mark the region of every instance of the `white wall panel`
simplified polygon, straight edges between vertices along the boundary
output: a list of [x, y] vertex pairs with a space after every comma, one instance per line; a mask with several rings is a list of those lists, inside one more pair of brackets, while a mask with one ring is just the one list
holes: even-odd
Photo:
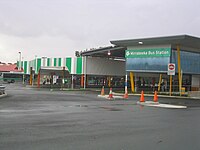
[[87, 58], [86, 63], [87, 63], [86, 70], [87, 74], [94, 75], [107, 75], [124, 76], [125, 74], [125, 61], [121, 61], [111, 60], [104, 58]]
[[200, 75], [193, 75], [192, 78], [192, 87], [200, 87]]

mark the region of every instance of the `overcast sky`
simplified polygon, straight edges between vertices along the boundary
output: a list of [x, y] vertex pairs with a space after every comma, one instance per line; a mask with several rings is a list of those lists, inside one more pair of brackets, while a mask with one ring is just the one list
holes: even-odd
[[75, 50], [83, 50], [89, 48], [96, 48], [104, 46], [110, 46], [110, 40], [131, 39], [148, 37], [163, 36], [188, 34], [194, 36], [200, 37], [200, 0], [0, 0], [0, 62], [16, 62], [19, 58], [18, 52], [22, 51], [22, 57], [26, 60], [34, 59], [35, 56], [42, 57], [61, 57], [74, 56]]

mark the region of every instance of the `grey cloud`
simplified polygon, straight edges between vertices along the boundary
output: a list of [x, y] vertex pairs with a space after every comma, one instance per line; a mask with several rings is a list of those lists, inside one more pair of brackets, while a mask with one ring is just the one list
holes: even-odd
[[[198, 8], [200, 5], [200, 0], [129, 0], [62, 0], [0, 0], [0, 35], [5, 35], [6, 40], [11, 43], [15, 38], [18, 42], [17, 48], [24, 47], [24, 49], [30, 49], [36, 45], [36, 48], [48, 49], [52, 47], [56, 48], [56, 45], [59, 45], [59, 49], [65, 49], [66, 47], [72, 50], [76, 49], [84, 49], [97, 46], [105, 45], [109, 44], [109, 40], [118, 39], [168, 35], [179, 34], [185, 34], [185, 33], [197, 36], [200, 36], [200, 32], [199, 28], [200, 24], [200, 9]], [[9, 49], [10, 45], [4, 45]]]

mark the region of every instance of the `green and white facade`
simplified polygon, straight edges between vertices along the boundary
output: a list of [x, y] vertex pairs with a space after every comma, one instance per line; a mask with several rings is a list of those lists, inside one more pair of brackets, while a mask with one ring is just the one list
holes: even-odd
[[[83, 58], [81, 57], [74, 57], [56, 58], [48, 58], [44, 57], [42, 58], [37, 58], [33, 60], [29, 61], [23, 61], [22, 60], [21, 65], [24, 70], [24, 74], [30, 74], [30, 70], [31, 66], [32, 68], [35, 72], [35, 74], [38, 74], [40, 68], [43, 67], [65, 67], [69, 70], [70, 74], [75, 74], [79, 75], [83, 74]], [[18, 64], [19, 66], [19, 61]]]
[[[112, 60], [105, 58], [76, 57], [55, 58], [46, 58], [42, 57], [44, 58], [39, 58], [29, 61], [25, 61], [21, 62], [22, 66], [22, 67], [24, 70], [24, 74], [30, 74], [30, 70], [31, 66], [32, 68], [35, 72], [35, 74], [38, 74], [40, 68], [45, 67], [65, 67], [69, 70], [70, 74], [80, 75], [84, 74], [91, 75], [97, 75], [116, 76], [124, 76], [125, 74], [125, 62]], [[19, 66], [19, 61], [18, 64]]]
[[[61, 70], [64, 66], [66, 71], [67, 70], [68, 70], [70, 75], [71, 76], [67, 75], [63, 78], [68, 78], [68, 80], [72, 81], [72, 79], [76, 79], [75, 80], [76, 85], [81, 85], [83, 88], [83, 83], [88, 82], [86, 83], [87, 87], [101, 87], [103, 84], [107, 86], [110, 86], [111, 80], [115, 86], [123, 86], [124, 79], [125, 73], [125, 62], [123, 61], [116, 61], [112, 59], [104, 58], [82, 57], [77, 57], [51, 58], [43, 57], [41, 58], [37, 58], [33, 60], [29, 61], [23, 61], [22, 60], [21, 65], [27, 78], [33, 74], [33, 75], [35, 79], [34, 81], [36, 81], [39, 75], [40, 80], [39, 83], [42, 84], [43, 79], [46, 78], [52, 78], [51, 75], [53, 69], [55, 74], [56, 73], [56, 69], [60, 67]], [[51, 73], [47, 73], [45, 74], [43, 69], [47, 69], [51, 70]], [[62, 78], [63, 76], [64, 75], [58, 74], [56, 74], [57, 77]], [[31, 75], [31, 73], [31, 66], [33, 71]], [[42, 74], [40, 71], [41, 68]], [[19, 67], [19, 63], [18, 61], [18, 65]]]

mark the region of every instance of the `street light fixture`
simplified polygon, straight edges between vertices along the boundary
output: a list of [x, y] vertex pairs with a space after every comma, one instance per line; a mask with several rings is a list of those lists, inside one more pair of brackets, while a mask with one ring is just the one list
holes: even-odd
[[139, 45], [143, 45], [143, 42], [141, 41], [138, 42]]
[[112, 55], [111, 54], [110, 50], [109, 52], [108, 50], [108, 56]]

